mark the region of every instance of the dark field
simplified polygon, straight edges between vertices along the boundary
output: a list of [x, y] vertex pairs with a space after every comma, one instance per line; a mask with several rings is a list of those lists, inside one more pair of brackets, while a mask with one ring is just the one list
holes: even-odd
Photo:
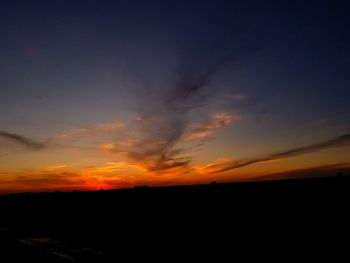
[[20, 194], [0, 197], [0, 252], [0, 262], [202, 262], [224, 262], [266, 260], [275, 260], [283, 262], [287, 259], [298, 260], [313, 260], [317, 257], [334, 261], [341, 257], [348, 260], [350, 180], [346, 175], [326, 178], [232, 184], [219, 184], [155, 188], [141, 187], [133, 189], [88, 192]]

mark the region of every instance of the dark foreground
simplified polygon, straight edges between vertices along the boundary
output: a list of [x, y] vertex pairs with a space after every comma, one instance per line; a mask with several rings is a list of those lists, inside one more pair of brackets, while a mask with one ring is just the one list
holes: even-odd
[[239, 262], [272, 260], [282, 262], [289, 260], [302, 261], [320, 258], [333, 262], [340, 258], [347, 263], [349, 258], [349, 222], [350, 178], [346, 176], [326, 178], [234, 184], [217, 184], [192, 186], [154, 188], [141, 187], [137, 189], [87, 192], [28, 194], [5, 196], [0, 197], [0, 262], [178, 262]]

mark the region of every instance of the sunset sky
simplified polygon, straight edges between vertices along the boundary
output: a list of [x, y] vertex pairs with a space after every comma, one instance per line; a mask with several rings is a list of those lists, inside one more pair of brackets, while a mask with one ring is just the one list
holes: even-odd
[[169, 185], [240, 181], [244, 180], [288, 177], [289, 172], [295, 176], [321, 175], [350, 169], [350, 89], [349, 66], [350, 25], [348, 16], [349, 4], [345, 1], [162, 1], [78, 1], [0, 0], [0, 193], [27, 191], [70, 190], [88, 190], [132, 187], [136, 185]]

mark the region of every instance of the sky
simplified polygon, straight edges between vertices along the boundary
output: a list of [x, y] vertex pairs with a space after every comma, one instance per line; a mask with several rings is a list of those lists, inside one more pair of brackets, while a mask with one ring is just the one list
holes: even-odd
[[331, 174], [350, 170], [350, 82], [349, 78], [350, 40], [349, 4], [345, 1], [222, 1], [218, 0], [142, 1], [80, 1], [0, 0], [0, 193], [28, 191], [89, 190], [133, 187], [139, 185], [158, 186], [269, 179], [281, 179], [302, 176]]

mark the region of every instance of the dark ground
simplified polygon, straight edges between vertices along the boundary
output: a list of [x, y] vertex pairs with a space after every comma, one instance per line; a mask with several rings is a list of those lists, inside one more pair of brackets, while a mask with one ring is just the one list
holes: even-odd
[[334, 262], [341, 258], [343, 262], [349, 262], [349, 215], [350, 177], [343, 176], [325, 178], [232, 184], [222, 184], [153, 188], [141, 187], [133, 189], [89, 192], [20, 194], [0, 197], [0, 262], [175, 262], [207, 262], [260, 261], [313, 260], [320, 258]]

